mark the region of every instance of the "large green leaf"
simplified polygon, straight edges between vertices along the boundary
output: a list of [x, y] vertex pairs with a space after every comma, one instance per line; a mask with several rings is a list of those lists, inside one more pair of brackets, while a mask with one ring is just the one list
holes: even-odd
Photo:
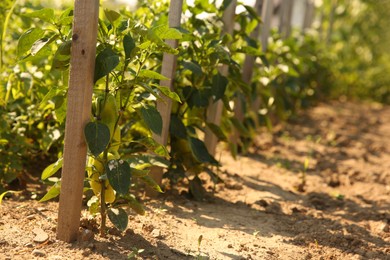
[[128, 222], [128, 216], [126, 212], [121, 208], [109, 208], [107, 212], [108, 216], [110, 220], [114, 225], [115, 227], [121, 231], [123, 231], [127, 228]]
[[211, 93], [210, 88], [208, 89], [203, 89], [199, 90], [195, 88], [189, 87], [191, 86], [187, 86], [183, 89], [183, 93], [190, 108], [195, 107], [207, 107], [209, 103], [209, 98], [211, 97]]
[[18, 41], [18, 44], [17, 49], [19, 57], [23, 57], [26, 52], [30, 50], [34, 43], [41, 38], [42, 38], [45, 32], [42, 29], [38, 28], [32, 28], [22, 34]]
[[104, 13], [106, 17], [110, 22], [111, 24], [115, 24], [113, 23], [121, 17], [121, 15], [117, 12], [113, 10], [105, 9], [104, 8]]
[[149, 170], [141, 170], [134, 168], [132, 168], [132, 176], [135, 177], [139, 178], [146, 184], [150, 187], [158, 192], [163, 193], [163, 192], [160, 187], [156, 182], [149, 174]]
[[113, 188], [118, 194], [123, 195], [128, 193], [129, 191], [131, 180], [131, 169], [129, 165], [126, 161], [122, 160], [118, 160], [114, 159], [116, 160], [109, 160], [106, 165], [107, 179], [108, 177], [109, 182]]
[[227, 141], [227, 137], [226, 136], [223, 132], [221, 128], [217, 125], [209, 122], [206, 122], [206, 124], [212, 132], [216, 135], [219, 140], [223, 141]]
[[112, 47], [107, 47], [97, 55], [95, 62], [95, 67], [94, 80], [95, 82], [101, 78], [109, 74], [119, 63], [119, 55], [110, 48]]
[[162, 25], [158, 25], [152, 28], [153, 32], [161, 39], [181, 39], [182, 37], [182, 35], [180, 31], [176, 29], [172, 28], [171, 28], [166, 24]]
[[172, 114], [169, 128], [170, 128], [170, 134], [179, 138], [186, 139], [187, 137], [187, 131], [185, 126], [181, 120], [177, 117], [177, 115]]
[[128, 201], [128, 205], [138, 214], [143, 215], [145, 214], [145, 211], [143, 205], [137, 201], [137, 200], [133, 194], [129, 194], [123, 197]]
[[179, 96], [176, 92], [171, 91], [168, 87], [156, 85], [152, 85], [159, 89], [160, 92], [164, 94], [164, 95], [177, 102], [182, 103]]
[[131, 54], [133, 50], [135, 47], [135, 42], [133, 38], [132, 38], [130, 34], [128, 34], [124, 36], [123, 41], [123, 45], [125, 53], [125, 59], [128, 60], [131, 56]]
[[194, 137], [190, 137], [189, 140], [190, 147], [193, 154], [198, 161], [204, 163], [218, 164], [218, 162], [211, 156], [206, 147], [204, 143], [200, 140]]
[[216, 101], [220, 99], [224, 96], [226, 88], [228, 83], [228, 79], [220, 74], [221, 73], [217, 73], [217, 74], [213, 76], [212, 83], [212, 87], [211, 92], [213, 96], [214, 101]]
[[202, 69], [199, 64], [196, 64], [198, 63], [192, 61], [190, 62], [183, 61], [182, 63], [184, 68], [191, 71], [194, 75], [199, 76], [201, 76], [203, 73]]
[[70, 58], [71, 48], [71, 41], [66, 41], [62, 43], [61, 43], [56, 52], [53, 59], [52, 65], [52, 69], [65, 70], [69, 67]]
[[24, 14], [22, 15], [24, 16], [32, 18], [37, 18], [43, 21], [53, 24], [55, 16], [54, 11], [53, 9], [49, 8], [44, 8], [30, 13]]
[[40, 200], [40, 202], [43, 202], [51, 199], [57, 197], [60, 193], [61, 185], [60, 181], [59, 181], [55, 183], [44, 196]]
[[63, 158], [59, 158], [56, 162], [51, 164], [44, 169], [41, 176], [41, 179], [44, 180], [50, 177], [54, 174], [61, 168], [62, 168], [63, 162]]
[[33, 56], [36, 56], [43, 48], [47, 46], [58, 38], [58, 35], [54, 35], [50, 38], [45, 37], [38, 40], [33, 44], [30, 50], [30, 54]]
[[104, 124], [100, 122], [89, 122], [85, 127], [84, 132], [87, 144], [90, 151], [94, 156], [97, 156], [105, 150], [110, 141], [110, 131], [107, 125]]
[[162, 124], [163, 126], [162, 118], [160, 114], [155, 107], [149, 106], [143, 106], [140, 111], [143, 119], [146, 124], [150, 129], [150, 130], [159, 135], [161, 135], [162, 131]]
[[145, 70], [141, 70], [138, 76], [140, 77], [153, 79], [162, 80], [167, 80], [168, 78], [157, 72], [150, 70], [143, 69]]

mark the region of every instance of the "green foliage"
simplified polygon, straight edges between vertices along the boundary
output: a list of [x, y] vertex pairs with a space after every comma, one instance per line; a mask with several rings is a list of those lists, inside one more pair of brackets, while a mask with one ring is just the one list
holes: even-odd
[[[322, 98], [338, 94], [369, 97], [382, 102], [389, 102], [388, 45], [390, 38], [386, 27], [388, 4], [383, 1], [365, 0], [341, 1], [336, 11], [335, 28], [328, 46], [322, 44], [318, 34], [295, 32], [287, 39], [283, 39], [276, 31], [272, 32], [267, 51], [263, 52], [259, 41], [250, 35], [261, 22], [252, 7], [241, 4], [245, 10], [234, 17], [236, 25], [232, 34], [223, 33], [223, 12], [232, 1], [225, 0], [220, 7], [216, 1], [195, 0], [193, 5], [184, 4], [185, 22], [178, 28], [168, 28], [168, 1], [139, 0], [138, 9], [132, 12], [103, 10], [100, 17], [95, 65], [93, 100], [90, 122], [85, 127], [85, 137], [88, 147], [85, 189], [94, 192], [88, 203], [91, 214], [102, 214], [102, 230], [106, 215], [120, 231], [127, 227], [127, 213], [124, 207], [128, 207], [140, 214], [144, 214], [144, 209], [133, 193], [138, 184], [142, 183], [161, 193], [161, 189], [148, 173], [152, 166], [168, 168], [165, 175], [173, 184], [185, 178], [189, 181], [188, 191], [195, 199], [202, 200], [206, 192], [199, 177], [200, 172], [206, 172], [215, 183], [220, 180], [214, 172], [219, 163], [208, 151], [203, 140], [205, 129], [209, 128], [221, 142], [226, 142], [234, 155], [247, 151], [260, 124], [271, 128], [274, 120], [285, 120]], [[62, 168], [62, 149], [72, 37], [71, 25], [73, 18], [72, 8], [60, 11], [27, 2], [22, 8], [16, 1], [5, 0], [0, 3], [1, 53], [0, 106], [0, 188], [5, 187], [19, 176], [36, 161], [37, 154], [43, 154], [44, 161], [53, 162], [42, 173], [42, 180], [48, 179]], [[164, 95], [173, 101], [168, 146], [162, 146], [152, 138], [156, 135], [161, 135], [163, 126], [162, 118], [156, 107], [156, 100], [163, 100]], [[177, 67], [173, 79], [173, 90], [159, 84], [161, 80], [168, 80], [161, 72], [163, 52], [177, 55]], [[223, 103], [222, 121], [219, 126], [207, 120], [208, 107], [218, 101]], [[252, 79], [245, 83], [242, 77], [244, 60], [247, 55], [255, 60]], [[59, 180], [40, 201], [44, 201], [58, 196], [61, 184]], [[238, 100], [242, 104], [243, 120], [236, 118], [233, 112]], [[166, 43], [167, 39], [178, 41], [178, 48], [172, 48]], [[231, 139], [233, 131], [238, 132], [239, 140], [232, 144]], [[324, 1], [325, 12], [330, 10], [329, 2]], [[377, 40], [379, 34], [385, 35], [384, 41]], [[221, 73], [223, 66], [229, 73]], [[362, 5], [354, 9], [357, 2]]]

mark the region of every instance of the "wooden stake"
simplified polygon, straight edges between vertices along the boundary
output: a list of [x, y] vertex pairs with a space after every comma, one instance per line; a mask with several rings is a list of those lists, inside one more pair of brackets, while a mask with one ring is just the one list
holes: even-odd
[[69, 242], [76, 240], [80, 223], [83, 186], [85, 171], [87, 148], [83, 133], [84, 127], [91, 117], [91, 109], [96, 49], [97, 29], [99, 6], [99, 0], [76, 0], [74, 8], [74, 16], [71, 55], [69, 88], [68, 93], [67, 113], [65, 135], [65, 139], [59, 208], [57, 234], [57, 238], [64, 241]]
[[312, 0], [306, 0], [306, 4], [305, 15], [303, 23], [303, 27], [302, 25], [304, 31], [310, 28], [313, 22], [315, 10], [315, 8], [314, 4]]
[[[223, 103], [220, 99], [216, 102], [210, 101], [207, 111], [207, 121], [216, 125], [220, 125], [223, 108]], [[224, 12], [223, 19], [224, 24], [223, 33], [232, 34], [234, 27], [234, 19], [237, 1], [238, 0], [233, 0]], [[208, 128], [206, 128], [204, 141], [209, 153], [214, 156], [218, 140], [212, 131]], [[220, 69], [221, 75], [226, 76], [228, 75], [228, 65], [223, 65]]]
[[284, 39], [290, 36], [291, 32], [291, 21], [293, 4], [293, 0], [283, 0], [281, 4], [280, 21], [280, 26], [279, 30], [281, 34]]
[[[244, 60], [242, 76], [243, 80], [246, 84], [250, 84], [251, 82], [253, 71], [255, 64], [255, 57], [250, 55], [246, 55]], [[238, 121], [243, 122], [245, 116], [244, 114], [242, 101], [244, 97], [240, 95], [235, 99], [234, 114]], [[264, 4], [264, 0], [256, 0], [254, 8], [257, 14], [260, 15]], [[231, 139], [232, 143], [238, 144], [240, 135], [236, 128], [233, 132]], [[260, 29], [260, 25], [256, 25], [258, 26], [251, 32], [250, 37], [257, 40], [259, 37]]]
[[[162, 117], [163, 121], [163, 125], [162, 132], [161, 136], [153, 134], [153, 138], [162, 145], [166, 145], [168, 137], [172, 102], [173, 101], [169, 98], [163, 95], [162, 100], [157, 100], [157, 109], [160, 113]], [[164, 53], [161, 74], [168, 78], [168, 80], [162, 80], [159, 85], [163, 86], [168, 87], [173, 91], [173, 82], [175, 75], [177, 59], [177, 56], [168, 53]], [[169, 15], [169, 27], [179, 27], [180, 23], [182, 10], [183, 0], [172, 0], [170, 4]], [[161, 167], [152, 167], [150, 172], [150, 176], [160, 185], [162, 180], [163, 170]], [[176, 48], [178, 44], [177, 40], [168, 40], [165, 42], [173, 48]], [[155, 196], [158, 194], [153, 190], [147, 188], [147, 192], [149, 196]]]
[[[264, 53], [267, 49], [268, 45], [268, 39], [270, 34], [271, 24], [272, 15], [274, 7], [274, 5], [273, 0], [265, 0], [263, 4], [262, 13], [261, 18], [262, 16], [263, 24], [261, 28], [261, 34], [260, 38], [262, 46], [262, 50]], [[261, 98], [258, 96], [253, 102], [251, 106], [252, 111], [254, 111], [255, 115], [257, 115], [259, 109], [261, 105]], [[259, 124], [257, 117], [256, 118], [255, 122], [257, 127]]]

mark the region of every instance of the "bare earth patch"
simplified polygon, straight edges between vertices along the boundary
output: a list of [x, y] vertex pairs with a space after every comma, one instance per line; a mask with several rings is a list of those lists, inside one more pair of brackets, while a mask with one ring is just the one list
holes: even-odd
[[[40, 203], [19, 195], [4, 201], [0, 208], [0, 259], [127, 259], [131, 253], [141, 259], [338, 259], [390, 259], [390, 107], [376, 105], [345, 103], [333, 103], [320, 105], [304, 113], [291, 122], [282, 126], [275, 127], [273, 135], [264, 132], [257, 137], [257, 145], [248, 155], [240, 157], [235, 161], [221, 146], [216, 157], [224, 163], [219, 173], [223, 183], [214, 186], [205, 177], [204, 182], [210, 191], [215, 187], [215, 193], [203, 202], [190, 200], [176, 191], [167, 192], [158, 200], [143, 199], [147, 212], [145, 216], [131, 215], [128, 230], [121, 234], [111, 229], [106, 239], [96, 233], [94, 221], [84, 211], [79, 241], [69, 244], [56, 240], [55, 234], [58, 206], [57, 202]], [[306, 184], [302, 185], [302, 172], [306, 172]]]

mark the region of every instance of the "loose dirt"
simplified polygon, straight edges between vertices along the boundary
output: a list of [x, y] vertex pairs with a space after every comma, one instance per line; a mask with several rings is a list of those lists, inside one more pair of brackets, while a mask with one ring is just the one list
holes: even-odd
[[[143, 216], [131, 214], [128, 228], [123, 234], [111, 228], [106, 238], [102, 238], [98, 235], [94, 221], [83, 210], [79, 241], [70, 244], [55, 240], [58, 202], [40, 203], [33, 199], [37, 194], [31, 191], [5, 199], [0, 207], [0, 259], [127, 259], [131, 253], [138, 259], [346, 259], [390, 259], [390, 107], [372, 104], [338, 103], [320, 105], [299, 115], [292, 121], [274, 128], [272, 134], [263, 130], [256, 139], [256, 145], [249, 153], [235, 160], [220, 146], [216, 157], [221, 160], [223, 166], [218, 173], [223, 182], [214, 186], [204, 177], [205, 187], [211, 192], [214, 188], [214, 193], [202, 202], [191, 200], [179, 188], [166, 192], [157, 200], [142, 198], [147, 214]], [[303, 172], [306, 176], [303, 185]]]

